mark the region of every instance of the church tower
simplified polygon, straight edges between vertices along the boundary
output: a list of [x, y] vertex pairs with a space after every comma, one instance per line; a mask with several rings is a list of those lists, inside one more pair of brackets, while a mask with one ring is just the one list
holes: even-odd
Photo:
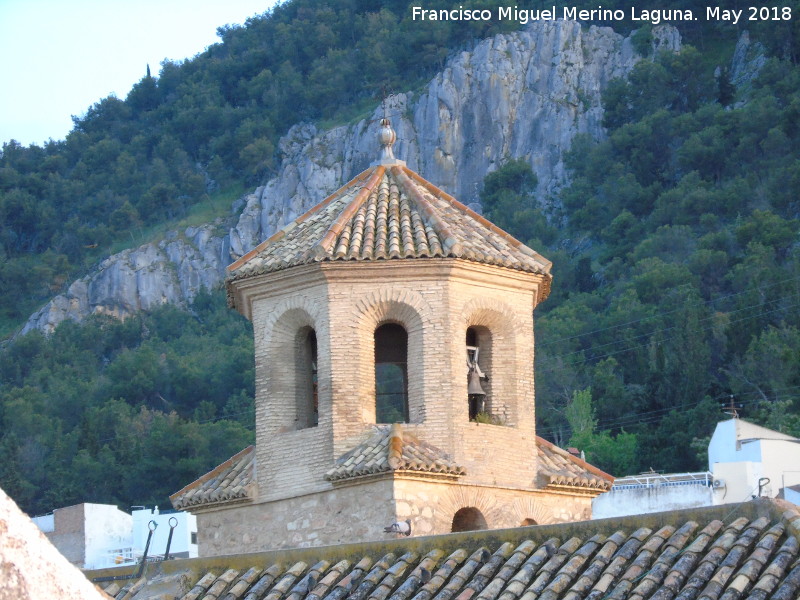
[[[535, 437], [533, 310], [550, 292], [550, 262], [415, 173], [393, 155], [394, 132], [386, 118], [379, 129], [380, 159], [346, 185], [231, 265], [227, 284], [229, 304], [253, 322], [255, 341], [256, 403], [256, 445], [173, 496], [174, 505], [199, 513], [220, 512], [206, 536], [217, 536], [214, 553], [242, 550], [242, 539], [250, 550], [380, 539], [384, 525], [409, 519], [414, 535], [588, 518], [591, 498], [609, 486], [608, 476]], [[229, 493], [232, 481], [238, 480], [239, 495]]]

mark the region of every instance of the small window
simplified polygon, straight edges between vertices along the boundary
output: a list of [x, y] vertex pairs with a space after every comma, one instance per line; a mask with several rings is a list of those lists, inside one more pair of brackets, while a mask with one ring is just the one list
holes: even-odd
[[308, 326], [300, 330], [298, 337], [296, 367], [296, 376], [297, 380], [296, 391], [296, 428], [300, 429], [317, 426], [318, 422], [318, 377], [317, 368], [318, 360], [316, 332]]
[[487, 361], [481, 359], [481, 346], [489, 346], [485, 343], [489, 339], [488, 330], [484, 334], [475, 327], [468, 327], [466, 334], [466, 357], [469, 413], [469, 418], [472, 422], [488, 415], [487, 388], [489, 378], [485, 370]]
[[191, 544], [197, 545], [198, 541], [197, 540], [197, 532], [191, 532]]
[[377, 328], [374, 335], [375, 343], [376, 423], [408, 422], [407, 375], [407, 354], [408, 336], [406, 331], [400, 324], [388, 323]]
[[487, 530], [488, 526], [485, 518], [481, 511], [473, 507], [468, 507], [458, 510], [455, 514], [452, 523], [451, 532], [459, 532], [479, 530]]

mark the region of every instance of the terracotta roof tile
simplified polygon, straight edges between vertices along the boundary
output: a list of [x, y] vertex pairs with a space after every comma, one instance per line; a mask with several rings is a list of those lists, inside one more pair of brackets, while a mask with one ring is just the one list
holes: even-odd
[[[377, 427], [368, 438], [340, 457], [326, 474], [326, 479], [333, 482], [351, 478], [391, 472], [410, 471], [447, 478], [458, 477], [465, 473], [464, 469], [452, 461], [446, 453], [402, 430], [400, 423], [392, 426]], [[186, 509], [249, 501], [253, 496], [255, 455], [255, 448], [251, 446], [169, 497], [176, 509]], [[613, 481], [612, 477], [537, 436], [537, 447], [540, 464], [540, 474], [548, 485], [609, 489]]]
[[174, 494], [169, 497], [175, 509], [184, 509], [195, 506], [220, 504], [246, 501], [252, 499], [253, 469], [255, 457], [255, 446], [250, 446]]
[[465, 470], [453, 462], [444, 452], [404, 431], [399, 423], [389, 426], [377, 427], [372, 435], [339, 458], [325, 476], [327, 480], [334, 482], [351, 478], [390, 472], [412, 471], [451, 478], [463, 475]]
[[398, 164], [373, 166], [230, 266], [230, 281], [310, 263], [347, 260], [362, 261], [389, 259], [414, 259], [451, 257], [545, 275], [549, 283], [550, 262], [406, 167], [397, 160]]
[[613, 484], [614, 478], [606, 473], [542, 438], [537, 436], [537, 448], [539, 463], [539, 476], [543, 484], [550, 485], [580, 487], [605, 490], [609, 490]]
[[[345, 600], [674, 600], [679, 598], [687, 600], [796, 600], [800, 585], [800, 545], [792, 522], [800, 518], [795, 510], [782, 516], [775, 501], [760, 500], [752, 503], [692, 511], [689, 521], [682, 512], [610, 520], [457, 534], [388, 542], [379, 542], [208, 559], [191, 559], [154, 566], [148, 581], [142, 580], [131, 598], [182, 598], [186, 600]], [[164, 581], [187, 581], [183, 591], [172, 596], [164, 595]], [[636, 528], [641, 520], [662, 525]], [[160, 579], [160, 569], [169, 566], [171, 570]]]

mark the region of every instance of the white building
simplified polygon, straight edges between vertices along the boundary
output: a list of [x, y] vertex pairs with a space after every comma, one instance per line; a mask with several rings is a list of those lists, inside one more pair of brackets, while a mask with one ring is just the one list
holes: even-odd
[[137, 508], [132, 515], [120, 510], [114, 505], [83, 503], [78, 505], [58, 509], [47, 515], [36, 517], [32, 520], [54, 545], [72, 564], [85, 569], [97, 569], [138, 562], [144, 554], [150, 528], [153, 532], [148, 551], [148, 558], [162, 558], [166, 550], [170, 529], [174, 528], [170, 548], [170, 557], [177, 558], [197, 556], [197, 526], [195, 517], [187, 513], [159, 513], [158, 508], [153, 509]]
[[791, 487], [800, 485], [800, 439], [735, 418], [717, 424], [708, 447], [709, 468], [707, 472], [668, 474], [651, 473], [617, 478], [611, 490], [593, 500], [592, 515], [596, 519], [743, 502], [757, 496], [768, 497], [781, 497], [797, 504], [800, 500], [800, 493]]
[[593, 518], [597, 519], [639, 514], [643, 514], [708, 506], [713, 504], [712, 487], [713, 475], [709, 472], [673, 474], [661, 474], [653, 472], [639, 475], [617, 478], [609, 492], [602, 494], [593, 500], [592, 509]]
[[713, 504], [723, 504], [747, 501], [754, 496], [777, 497], [786, 488], [800, 484], [800, 439], [750, 423], [741, 419], [735, 418], [717, 424], [709, 445], [709, 469], [713, 475]]
[[[198, 556], [197, 535], [197, 521], [195, 516], [188, 513], [172, 511], [161, 513], [157, 507], [153, 510], [142, 507], [133, 507], [139, 510], [132, 510], [133, 526], [133, 545], [135, 560], [139, 560], [146, 546], [150, 530], [153, 529], [147, 556], [163, 557], [169, 541], [171, 558], [194, 557]], [[172, 531], [172, 540], [168, 540]], [[155, 522], [155, 528], [150, 524]]]

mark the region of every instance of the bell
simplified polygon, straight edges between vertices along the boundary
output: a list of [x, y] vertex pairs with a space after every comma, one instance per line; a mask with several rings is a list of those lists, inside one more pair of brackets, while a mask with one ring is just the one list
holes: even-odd
[[468, 375], [468, 395], [476, 395], [485, 396], [486, 394], [482, 387], [481, 382], [481, 378], [477, 371], [471, 368]]

